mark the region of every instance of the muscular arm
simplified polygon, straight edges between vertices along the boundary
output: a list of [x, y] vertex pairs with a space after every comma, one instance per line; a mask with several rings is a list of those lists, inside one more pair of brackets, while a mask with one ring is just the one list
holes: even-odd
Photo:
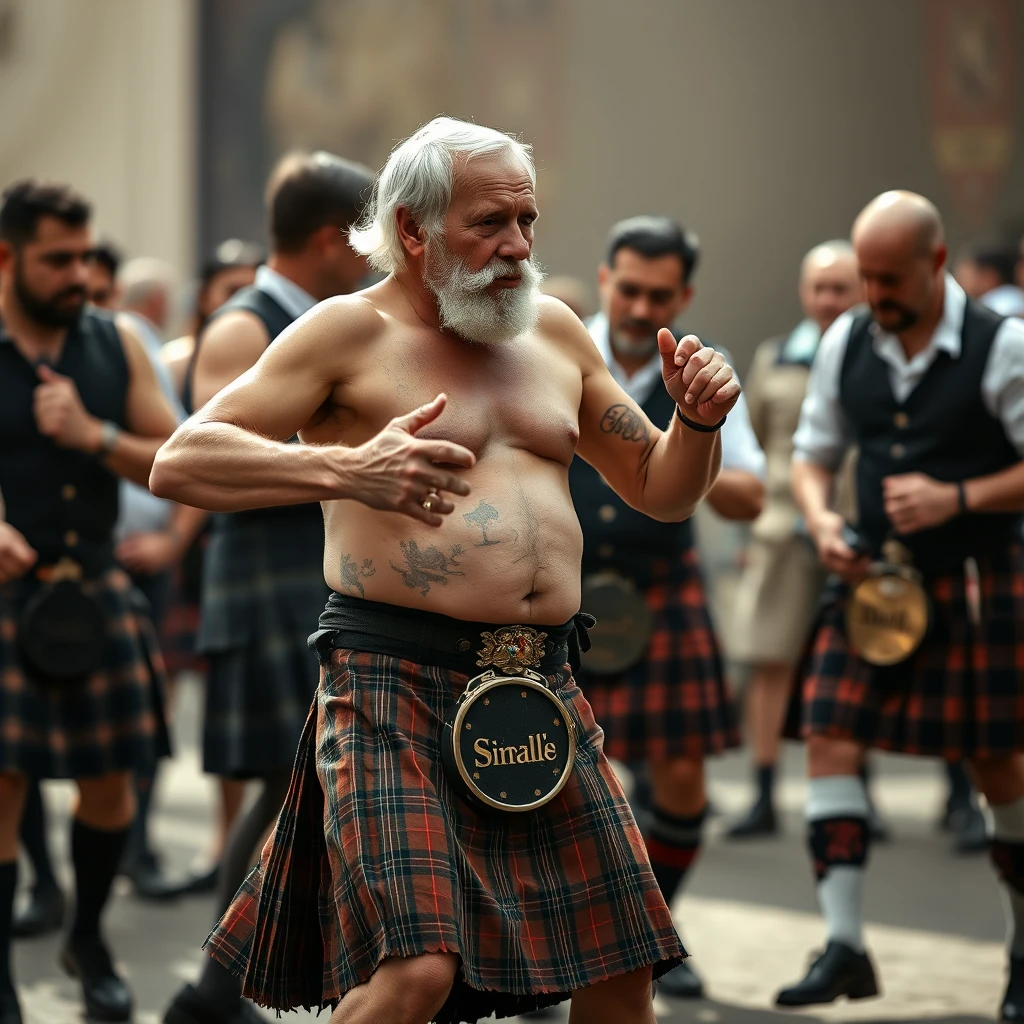
[[820, 520], [823, 514], [829, 514], [835, 479], [834, 471], [811, 461], [794, 460], [792, 464], [792, 482], [794, 497], [809, 528], [813, 534], [813, 524]]
[[600, 473], [621, 498], [637, 510], [659, 521], [679, 521], [689, 517], [717, 478], [721, 462], [720, 434], [693, 431], [675, 416], [660, 430], [614, 380], [584, 327], [574, 317], [559, 310], [547, 310], [546, 315], [559, 318], [552, 329], [578, 351], [583, 377], [579, 421], [580, 435], [577, 453]]
[[193, 385], [193, 408], [198, 410], [222, 390], [255, 365], [268, 347], [270, 340], [262, 323], [254, 314], [240, 310], [223, 313], [203, 332], [196, 361]]
[[764, 484], [754, 473], [745, 470], [722, 468], [717, 479], [707, 495], [708, 503], [716, 513], [726, 519], [734, 521], [752, 521], [760, 515], [764, 502]]

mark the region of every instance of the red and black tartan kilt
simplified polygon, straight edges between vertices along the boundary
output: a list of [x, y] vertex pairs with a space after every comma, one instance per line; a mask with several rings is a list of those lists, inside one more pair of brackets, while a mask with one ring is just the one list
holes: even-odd
[[726, 683], [720, 650], [710, 617], [698, 557], [691, 549], [675, 564], [662, 563], [657, 566], [653, 584], [643, 591], [653, 619], [651, 639], [643, 659], [626, 671], [609, 676], [581, 670], [577, 677], [605, 734], [604, 748], [607, 755], [624, 763], [675, 758], [702, 759], [740, 745], [736, 706]]
[[156, 759], [170, 752], [162, 705], [164, 668], [145, 600], [121, 569], [111, 569], [101, 578], [82, 584], [101, 602], [108, 622], [107, 651], [104, 666], [80, 682], [59, 685], [35, 681], [22, 664], [16, 637], [20, 612], [34, 583], [26, 579], [0, 586], [0, 771], [13, 771], [39, 778], [88, 778], [123, 770], [151, 771]]
[[906, 663], [883, 669], [871, 667], [848, 649], [845, 633], [846, 587], [838, 587], [826, 597], [801, 668], [801, 734], [844, 738], [895, 752], [956, 760], [1007, 755], [1024, 749], [1024, 562], [1019, 547], [996, 558], [978, 559], [981, 584], [981, 617], [978, 626], [970, 622], [963, 572], [935, 577], [926, 584], [931, 600], [931, 625], [923, 644]]
[[243, 994], [260, 1005], [282, 1009], [333, 1006], [354, 986], [367, 981], [384, 958], [447, 950], [460, 956], [459, 976], [435, 1022], [446, 1024], [513, 1015], [562, 1001], [570, 992], [651, 964], [656, 978], [686, 957], [625, 798], [602, 749], [600, 731], [583, 696], [567, 671], [553, 680], [574, 716], [580, 741], [575, 772], [557, 798], [533, 813], [504, 815], [478, 812], [454, 793], [440, 767], [441, 714], [464, 688], [467, 675], [377, 654], [332, 650], [301, 740], [288, 797], [261, 860], [206, 943], [220, 964], [243, 977]]

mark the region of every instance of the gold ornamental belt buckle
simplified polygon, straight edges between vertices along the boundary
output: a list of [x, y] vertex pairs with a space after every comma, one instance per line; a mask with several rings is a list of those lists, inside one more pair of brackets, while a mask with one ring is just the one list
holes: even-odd
[[441, 749], [443, 766], [454, 788], [468, 801], [478, 807], [507, 812], [528, 812], [544, 806], [558, 795], [573, 772], [577, 745], [575, 727], [565, 703], [551, 688], [546, 678], [535, 670], [543, 655], [545, 634], [528, 627], [507, 627], [482, 634], [483, 645], [477, 665], [494, 665], [470, 680], [444, 725]]
[[615, 572], [604, 571], [585, 577], [582, 584], [581, 607], [597, 618], [597, 624], [589, 630], [591, 647], [582, 657], [582, 669], [595, 674], [609, 675], [625, 671], [637, 663], [644, 655], [649, 645], [654, 619], [643, 595], [631, 581]]
[[908, 659], [920, 646], [928, 631], [930, 615], [928, 595], [922, 584], [921, 574], [912, 566], [909, 554], [898, 542], [888, 541], [883, 547], [881, 561], [872, 563], [866, 577], [854, 587], [849, 597], [846, 613], [846, 630], [848, 643], [857, 655], [871, 665], [882, 667], [896, 665]]

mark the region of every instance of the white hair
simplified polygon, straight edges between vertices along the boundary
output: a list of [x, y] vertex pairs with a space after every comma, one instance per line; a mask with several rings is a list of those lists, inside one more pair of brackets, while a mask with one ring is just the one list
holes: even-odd
[[845, 239], [834, 239], [817, 245], [806, 254], [802, 262], [802, 269], [806, 270], [816, 263], [830, 263], [838, 259], [855, 258], [855, 252], [851, 243]]
[[175, 273], [169, 264], [159, 259], [147, 257], [139, 257], [125, 263], [118, 274], [118, 284], [122, 292], [121, 306], [128, 310], [133, 310], [144, 304], [154, 293], [163, 293], [170, 303], [175, 287]]
[[535, 183], [535, 170], [530, 146], [498, 130], [443, 116], [430, 121], [394, 149], [377, 178], [363, 218], [349, 233], [349, 243], [357, 252], [366, 256], [371, 268], [389, 274], [405, 267], [405, 253], [397, 230], [396, 211], [404, 206], [428, 235], [439, 236], [451, 200], [456, 156], [469, 160], [475, 157], [509, 152], [522, 161]]

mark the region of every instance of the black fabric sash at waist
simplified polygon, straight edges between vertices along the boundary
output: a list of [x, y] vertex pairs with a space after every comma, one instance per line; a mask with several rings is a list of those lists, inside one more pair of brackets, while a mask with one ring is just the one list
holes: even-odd
[[332, 592], [319, 621], [320, 628], [308, 638], [323, 662], [331, 649], [355, 650], [401, 658], [422, 665], [432, 665], [472, 676], [491, 666], [480, 665], [482, 651], [487, 648], [487, 633], [493, 638], [502, 628], [546, 634], [540, 664], [528, 666], [545, 675], [555, 674], [568, 662], [575, 673], [579, 667], [581, 656], [590, 646], [588, 629], [594, 625], [593, 617], [582, 612], [560, 625], [522, 625], [466, 621], [435, 613], [351, 597]]

